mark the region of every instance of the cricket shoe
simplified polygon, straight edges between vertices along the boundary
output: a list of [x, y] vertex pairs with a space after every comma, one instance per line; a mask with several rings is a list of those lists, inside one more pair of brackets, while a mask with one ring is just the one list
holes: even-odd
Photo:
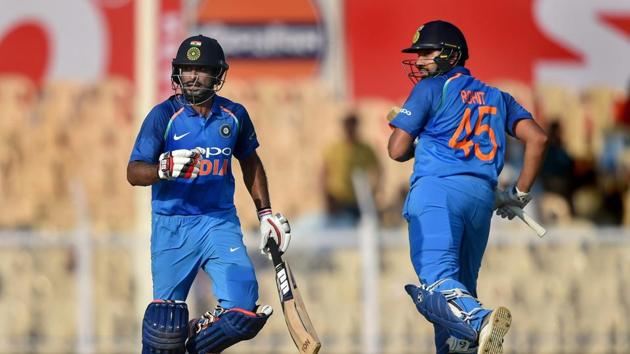
[[512, 318], [510, 311], [505, 307], [498, 307], [485, 317], [482, 323], [481, 329], [479, 333], [479, 343], [478, 354], [501, 354], [503, 351], [503, 339], [510, 327]]

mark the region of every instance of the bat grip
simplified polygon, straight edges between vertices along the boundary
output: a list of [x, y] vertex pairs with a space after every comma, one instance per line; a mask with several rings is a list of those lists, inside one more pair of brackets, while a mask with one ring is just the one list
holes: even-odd
[[520, 208], [512, 206], [510, 208], [516, 215], [518, 217], [528, 226], [537, 233], [540, 238], [544, 237], [547, 231], [544, 227], [537, 222]]
[[279, 249], [277, 244], [273, 238], [269, 238], [267, 244], [267, 248], [269, 251], [271, 255], [272, 261], [275, 267], [276, 266], [280, 264], [283, 263]]

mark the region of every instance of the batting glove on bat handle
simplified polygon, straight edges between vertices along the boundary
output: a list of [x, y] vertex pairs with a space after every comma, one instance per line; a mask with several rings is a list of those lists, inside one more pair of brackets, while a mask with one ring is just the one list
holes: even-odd
[[516, 207], [522, 209], [531, 201], [532, 197], [528, 192], [521, 192], [515, 185], [505, 190], [495, 190], [495, 202], [494, 207], [498, 216], [512, 220], [516, 215], [516, 214], [511, 207]]
[[288, 248], [291, 238], [291, 228], [287, 219], [280, 213], [273, 214], [270, 208], [266, 208], [258, 211], [258, 214], [260, 222], [260, 230], [261, 236], [259, 246], [261, 253], [270, 256], [267, 244], [270, 238], [274, 240], [278, 247], [280, 254], [284, 253]]
[[283, 262], [281, 253], [280, 252], [278, 248], [278, 246], [273, 239], [274, 238], [272, 238], [268, 240], [267, 245], [267, 249], [269, 253], [268, 256], [275, 266], [279, 265]]
[[172, 180], [178, 178], [193, 179], [197, 177], [199, 173], [201, 155], [199, 149], [194, 149], [190, 150], [186, 149], [180, 149], [162, 153], [159, 158], [158, 169], [158, 175], [160, 179], [167, 180]]

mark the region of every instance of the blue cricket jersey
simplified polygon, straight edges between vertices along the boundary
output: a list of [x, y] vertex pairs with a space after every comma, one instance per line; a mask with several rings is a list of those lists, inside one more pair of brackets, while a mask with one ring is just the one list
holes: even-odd
[[532, 115], [519, 104], [511, 95], [496, 88], [489, 86], [470, 75], [470, 70], [459, 66], [442, 75], [423, 79], [416, 84], [401, 110], [391, 122], [392, 126], [402, 129], [415, 138], [419, 138], [415, 151], [414, 171], [411, 177], [411, 186], [421, 176], [433, 176], [442, 177], [456, 175], [472, 175], [486, 180], [496, 187], [498, 176], [503, 168], [506, 143], [506, 132], [514, 137], [514, 124], [521, 119], [532, 119]]
[[165, 215], [197, 215], [234, 209], [233, 199], [235, 184], [231, 166], [232, 156], [241, 159], [248, 157], [259, 145], [253, 124], [245, 108], [241, 105], [218, 95], [214, 97], [210, 115], [206, 118], [199, 114], [177, 94], [155, 106], [145, 118], [130, 157], [130, 161], [143, 161], [148, 163], [157, 164], [161, 153], [179, 149], [201, 148], [203, 152], [201, 158], [199, 177], [191, 180], [178, 178], [170, 181], [161, 180], [152, 185], [152, 208], [154, 213]]

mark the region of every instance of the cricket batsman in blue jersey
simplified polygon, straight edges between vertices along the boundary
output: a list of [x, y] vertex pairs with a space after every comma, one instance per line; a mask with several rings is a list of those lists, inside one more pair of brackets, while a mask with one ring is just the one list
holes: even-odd
[[[522, 208], [531, 200], [529, 192], [543, 160], [547, 142], [546, 134], [527, 111], [512, 96], [477, 79], [464, 66], [468, 56], [468, 48], [463, 33], [453, 24], [442, 21], [432, 21], [421, 26], [416, 32], [411, 46], [402, 52], [416, 54], [418, 58], [402, 61], [411, 69], [408, 76], [416, 83], [407, 100], [390, 123], [393, 129], [388, 145], [389, 156], [396, 161], [406, 161], [414, 157], [414, 166], [403, 214], [408, 223], [411, 260], [420, 281], [420, 286], [409, 285], [405, 287], [420, 313], [434, 325], [436, 353], [502, 353], [503, 339], [511, 324], [511, 313], [506, 307], [484, 308], [477, 298], [477, 280], [482, 258], [487, 244], [492, 213], [495, 208], [502, 217], [514, 218], [511, 206]], [[498, 176], [503, 167], [507, 133], [521, 140], [525, 146], [523, 168], [515, 184], [504, 191], [495, 190]]]
[[[257, 306], [258, 286], [254, 269], [243, 242], [240, 222], [233, 201], [235, 182], [232, 172], [232, 156], [239, 161], [245, 184], [256, 206], [261, 224], [260, 250], [265, 254], [268, 239], [273, 237], [282, 253], [286, 251], [290, 241], [290, 226], [284, 215], [272, 213], [265, 170], [256, 150], [259, 145], [252, 121], [242, 105], [216, 94], [222, 87], [229, 67], [220, 44], [214, 39], [199, 35], [183, 40], [172, 63], [172, 81], [176, 94], [154, 107], [145, 118], [132, 151], [127, 170], [128, 181], [135, 186], [152, 186], [152, 212], [151, 261], [154, 301], [149, 304], [144, 315], [142, 334], [143, 353], [217, 353], [240, 341], [253, 338], [262, 328], [272, 312], [271, 306]], [[219, 303], [217, 308], [190, 322], [185, 301], [194, 279], [200, 267], [212, 279], [212, 290]]]

